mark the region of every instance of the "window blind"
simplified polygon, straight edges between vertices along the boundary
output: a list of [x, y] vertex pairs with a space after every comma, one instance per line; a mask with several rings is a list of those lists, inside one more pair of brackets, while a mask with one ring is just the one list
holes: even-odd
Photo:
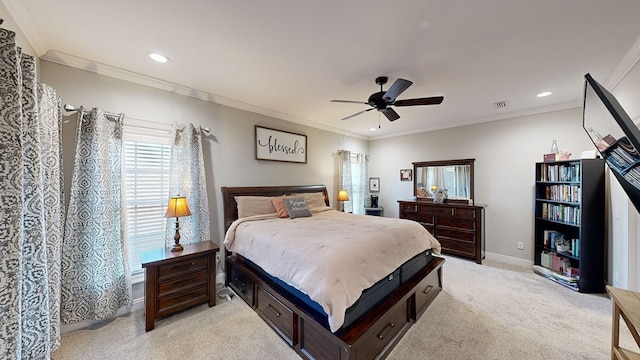
[[164, 216], [169, 196], [169, 170], [171, 151], [169, 134], [154, 134], [155, 136], [140, 135], [132, 132], [128, 133], [125, 127], [124, 138], [124, 168], [123, 172], [124, 198], [126, 209], [126, 221], [129, 251], [129, 258], [132, 275], [144, 271], [141, 267], [140, 256], [142, 252], [164, 247], [164, 233], [166, 222]]

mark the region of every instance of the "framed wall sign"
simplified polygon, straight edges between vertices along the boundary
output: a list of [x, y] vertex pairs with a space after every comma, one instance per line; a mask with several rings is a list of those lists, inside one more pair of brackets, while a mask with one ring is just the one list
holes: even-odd
[[400, 180], [403, 181], [412, 181], [412, 169], [401, 169], [400, 172]]
[[372, 192], [379, 192], [380, 184], [380, 179], [377, 177], [370, 177], [369, 180], [369, 191]]
[[305, 135], [288, 132], [259, 126], [255, 125], [255, 132], [256, 159], [261, 160], [281, 161], [286, 162], [307, 163], [307, 136]]

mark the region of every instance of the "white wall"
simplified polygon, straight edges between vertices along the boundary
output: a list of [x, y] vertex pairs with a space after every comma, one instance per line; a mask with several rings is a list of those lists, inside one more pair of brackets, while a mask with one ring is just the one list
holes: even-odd
[[[609, 228], [609, 243], [608, 250], [610, 254], [610, 260], [608, 264], [609, 282], [613, 286], [636, 291], [640, 290], [640, 228], [640, 215], [628, 198], [626, 194], [613, 175], [609, 175], [611, 182], [611, 201], [610, 205], [611, 211], [608, 218]], [[640, 123], [640, 73], [640, 64], [637, 63], [613, 89], [609, 89], [614, 95], [624, 109], [636, 124]]]
[[[412, 183], [399, 181], [399, 168], [412, 168], [412, 162], [468, 158], [474, 158], [475, 183], [474, 190], [476, 203], [487, 205], [485, 213], [486, 252], [532, 261], [533, 257], [533, 226], [535, 163], [542, 161], [543, 154], [550, 152], [552, 140], [556, 139], [560, 149], [567, 148], [572, 150], [572, 158], [579, 158], [581, 150], [594, 148], [582, 127], [582, 113], [580, 108], [566, 110], [437, 131], [379, 140], [371, 141], [369, 175], [380, 177], [380, 200], [385, 209], [385, 216], [398, 217], [398, 200], [413, 198]], [[517, 250], [517, 241], [525, 242], [525, 250]]]

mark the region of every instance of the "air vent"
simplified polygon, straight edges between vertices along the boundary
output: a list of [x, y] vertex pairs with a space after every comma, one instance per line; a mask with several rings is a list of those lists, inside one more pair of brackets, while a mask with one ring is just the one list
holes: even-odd
[[498, 109], [502, 109], [507, 107], [507, 101], [500, 101], [495, 103], [494, 102], [494, 107]]

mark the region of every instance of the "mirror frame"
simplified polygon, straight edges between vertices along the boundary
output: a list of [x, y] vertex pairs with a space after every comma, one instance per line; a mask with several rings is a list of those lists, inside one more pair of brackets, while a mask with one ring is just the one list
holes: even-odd
[[[417, 198], [417, 169], [422, 167], [439, 166], [462, 165], [470, 165], [470, 197], [471, 201], [475, 202], [474, 197], [474, 165], [475, 159], [455, 159], [453, 160], [425, 161], [419, 162], [413, 162], [413, 172], [414, 176], [413, 187], [413, 195], [416, 200], [420, 200], [433, 199], [431, 198]], [[453, 200], [446, 199], [445, 202], [456, 203], [454, 202], [467, 203], [468, 200]]]

